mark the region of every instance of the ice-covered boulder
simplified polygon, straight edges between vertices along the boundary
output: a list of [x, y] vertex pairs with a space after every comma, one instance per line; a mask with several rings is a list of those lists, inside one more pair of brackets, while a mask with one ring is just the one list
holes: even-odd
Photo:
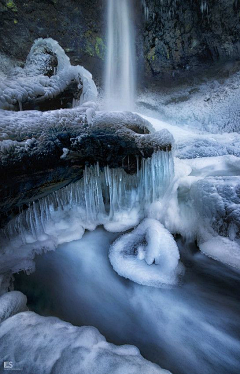
[[23, 370], [24, 374], [31, 374], [35, 373], [42, 374], [108, 374], [170, 374], [170, 372], [162, 369], [158, 366], [144, 359], [137, 348], [129, 345], [117, 346], [106, 342], [105, 338], [93, 327], [75, 327], [54, 317], [43, 317], [31, 312], [25, 312], [10, 318], [1, 324], [0, 329], [0, 354], [3, 361], [12, 361], [13, 368]]
[[12, 291], [6, 293], [1, 296], [0, 297], [0, 323], [7, 319], [8, 318], [18, 313], [23, 312], [28, 310], [27, 306], [26, 305], [27, 301], [27, 297], [25, 295], [18, 291]]
[[240, 269], [240, 179], [236, 176], [226, 176], [224, 177], [210, 177], [202, 179], [192, 184], [190, 194], [193, 206], [197, 219], [199, 227], [197, 235], [200, 248], [204, 253], [224, 263]]
[[[90, 108], [96, 110], [96, 105], [91, 101], [77, 108], [70, 110], [66, 109], [46, 112], [34, 111], [13, 112], [0, 110], [0, 177], [2, 181], [0, 189], [0, 212], [9, 219], [25, 204], [38, 199], [51, 193], [82, 177], [85, 166], [95, 165], [99, 163], [100, 167], [108, 166], [112, 168], [122, 168], [129, 174], [134, 174], [141, 165], [141, 159], [152, 157], [154, 152], [162, 151], [169, 155], [173, 145], [173, 138], [167, 130], [151, 133], [151, 125], [136, 114], [124, 113], [120, 114], [96, 113], [89, 125], [86, 112]], [[126, 115], [126, 125], [122, 120]]]
[[30, 110], [35, 109], [44, 110], [66, 108], [89, 101], [95, 101], [97, 97], [97, 90], [91, 74], [83, 66], [72, 66], [68, 57], [58, 43], [54, 40], [50, 38], [44, 39], [40, 38], [35, 41], [27, 58], [26, 63], [24, 68], [16, 68], [9, 73], [8, 77], [0, 81], [0, 109], [15, 110]]
[[170, 233], [161, 223], [156, 220], [147, 218], [140, 225], [131, 232], [122, 236], [114, 242], [109, 251], [109, 259], [115, 271], [120, 275], [140, 284], [155, 287], [161, 287], [165, 285], [173, 285], [177, 283], [177, 278], [182, 268], [179, 264], [180, 257], [177, 245], [173, 237]]

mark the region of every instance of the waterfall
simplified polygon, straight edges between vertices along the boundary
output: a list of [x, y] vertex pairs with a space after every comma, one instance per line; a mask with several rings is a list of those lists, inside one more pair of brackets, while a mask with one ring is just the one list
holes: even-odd
[[107, 110], [130, 110], [134, 108], [135, 85], [135, 46], [134, 29], [131, 14], [131, 0], [108, 0], [107, 15], [107, 53], [105, 79], [105, 98]]

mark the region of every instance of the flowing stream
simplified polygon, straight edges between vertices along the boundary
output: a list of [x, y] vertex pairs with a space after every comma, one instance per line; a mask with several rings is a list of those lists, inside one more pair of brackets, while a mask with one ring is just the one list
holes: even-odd
[[108, 258], [109, 245], [119, 234], [109, 233], [99, 227], [95, 231], [86, 233], [81, 240], [61, 245], [57, 250], [38, 257], [36, 263], [36, 272], [30, 275], [22, 274], [16, 275], [15, 287], [27, 295], [30, 308], [40, 314], [57, 316], [76, 325], [88, 325], [97, 327], [107, 340], [116, 344], [134, 344], [139, 348], [144, 357], [169, 370], [174, 374], [239, 374], [240, 360], [240, 344], [239, 340], [240, 330], [240, 299], [239, 295], [240, 275], [227, 267], [198, 253], [194, 253], [195, 248], [179, 242], [179, 247], [187, 269], [181, 284], [171, 289], [160, 289], [139, 285], [120, 277], [113, 271]]

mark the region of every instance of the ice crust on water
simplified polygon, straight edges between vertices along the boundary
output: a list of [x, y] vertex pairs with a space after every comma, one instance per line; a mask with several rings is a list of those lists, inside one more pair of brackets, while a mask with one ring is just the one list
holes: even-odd
[[[159, 151], [153, 154], [151, 158], [141, 160], [141, 167], [135, 175], [129, 175], [122, 169], [112, 169], [105, 167], [101, 170], [98, 164], [92, 167], [86, 167], [82, 179], [30, 205], [28, 209], [20, 214], [8, 224], [2, 234], [5, 251], [3, 266], [9, 266], [13, 272], [32, 267], [32, 260], [36, 252], [49, 249], [55, 249], [57, 245], [74, 240], [80, 239], [84, 233], [85, 229], [93, 230], [99, 225], [103, 225], [107, 230], [115, 232], [125, 231], [137, 225], [144, 216], [147, 206], [157, 200], [162, 198], [170, 185], [174, 173], [172, 152]], [[15, 260], [13, 262], [13, 252]]]
[[227, 155], [234, 155], [240, 157], [240, 134], [236, 132], [229, 132], [215, 133], [203, 131], [200, 126], [196, 125], [197, 128], [184, 125], [182, 127], [173, 124], [172, 121], [161, 120], [143, 115], [141, 116], [150, 122], [157, 131], [164, 129], [168, 129], [173, 136], [175, 143], [175, 156], [181, 159], [187, 159], [200, 158], [213, 157]]
[[140, 284], [155, 287], [161, 287], [164, 285], [172, 285], [177, 283], [177, 276], [181, 269], [179, 265], [180, 256], [176, 242], [168, 230], [165, 229], [163, 225], [156, 220], [148, 218], [144, 220], [130, 233], [124, 235], [117, 239], [110, 248], [109, 255], [110, 262], [117, 273], [122, 276]]
[[6, 293], [1, 296], [0, 297], [0, 323], [1, 323], [8, 318], [20, 312], [22, 312], [28, 310], [27, 305], [26, 307], [27, 302], [27, 298], [25, 295], [18, 291], [12, 291]]
[[[31, 374], [36, 373], [36, 368], [38, 374], [75, 374], [79, 373], [84, 374], [104, 374], [108, 373], [115, 374], [170, 374], [170, 372], [162, 369], [157, 365], [150, 362], [144, 359], [136, 347], [128, 345], [118, 346], [108, 343], [95, 327], [75, 327], [54, 317], [43, 317], [31, 312], [25, 312], [9, 318], [1, 324], [0, 333], [0, 352], [1, 356], [4, 361], [11, 361], [15, 358], [14, 364], [16, 368], [21, 368], [25, 374]], [[19, 348], [21, 345], [21, 353], [19, 356]]]
[[[50, 99], [56, 96], [61, 92], [74, 80], [79, 82], [79, 88], [82, 88], [82, 93], [78, 105], [88, 101], [95, 101], [97, 97], [97, 90], [94, 82], [93, 82], [91, 73], [81, 66], [71, 66], [69, 58], [64, 51], [56, 41], [50, 38], [44, 39], [40, 38], [35, 41], [32, 47], [29, 55], [27, 59], [25, 68], [16, 68], [9, 77], [0, 80], [0, 109], [14, 109], [14, 105], [18, 103], [21, 111], [22, 102], [41, 97], [41, 99]], [[44, 67], [44, 63], [46, 58], [43, 52], [41, 52], [44, 47], [48, 48], [52, 53], [56, 54], [58, 65], [56, 69], [56, 74], [50, 77], [43, 75], [42, 71]]]

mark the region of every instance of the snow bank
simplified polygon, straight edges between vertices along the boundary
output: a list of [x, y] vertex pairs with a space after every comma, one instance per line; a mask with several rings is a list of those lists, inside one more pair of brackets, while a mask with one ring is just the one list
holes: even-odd
[[122, 276], [140, 284], [155, 287], [161, 287], [165, 284], [172, 285], [177, 283], [177, 276], [180, 270], [179, 263], [180, 257], [177, 245], [171, 234], [157, 220], [151, 219], [146, 219], [132, 232], [122, 236], [110, 247], [109, 256], [110, 261], [115, 271]]
[[25, 295], [18, 291], [12, 291], [2, 295], [0, 298], [0, 323], [7, 319], [8, 318], [20, 312], [22, 312], [28, 310], [27, 305], [26, 307], [27, 302], [27, 298]]
[[75, 327], [54, 317], [42, 317], [32, 312], [24, 312], [10, 318], [1, 324], [0, 331], [0, 354], [3, 361], [13, 361], [13, 368], [24, 370], [24, 374], [30, 374], [34, 373], [43, 374], [75, 374], [79, 373], [84, 374], [104, 374], [108, 373], [115, 374], [170, 374], [169, 372], [146, 360], [141, 356], [139, 351], [136, 347], [127, 345], [123, 346], [116, 346], [106, 342], [105, 338], [93, 327]]
[[170, 122], [164, 121], [143, 115], [141, 116], [150, 122], [156, 131], [159, 131], [163, 129], [168, 129], [173, 136], [175, 141], [175, 156], [182, 159], [204, 158], [209, 157], [214, 157], [226, 155], [234, 155], [240, 157], [240, 134], [236, 132], [230, 132], [214, 133], [202, 131], [200, 126], [196, 127], [196, 128], [184, 125], [175, 125]]
[[[141, 105], [139, 109], [146, 113], [148, 112], [150, 116], [155, 116], [157, 112], [160, 117], [165, 121], [179, 127], [195, 129], [197, 131], [201, 130], [216, 134], [225, 132], [227, 133], [236, 132], [240, 132], [239, 128], [240, 114], [239, 106], [240, 84], [240, 71], [227, 78], [219, 80], [210, 79], [203, 83], [190, 86], [186, 85], [160, 94], [151, 94], [149, 91], [141, 95], [138, 99]], [[152, 108], [151, 110], [146, 108]]]
[[[83, 66], [71, 66], [70, 61], [64, 51], [55, 40], [50, 38], [44, 39], [41, 38], [36, 40], [31, 50], [26, 62], [25, 68], [16, 68], [13, 72], [11, 76], [0, 81], [0, 109], [14, 110], [16, 103], [21, 111], [22, 103], [36, 99], [37, 101], [51, 99], [61, 93], [70, 83], [74, 81], [78, 82], [78, 88], [82, 90], [78, 105], [88, 101], [95, 101], [97, 96], [97, 90], [95, 84], [92, 79], [92, 75]], [[48, 76], [43, 74], [46, 63], [51, 56], [56, 56], [57, 61], [57, 65], [52, 76]], [[47, 50], [49, 53], [43, 53]]]

